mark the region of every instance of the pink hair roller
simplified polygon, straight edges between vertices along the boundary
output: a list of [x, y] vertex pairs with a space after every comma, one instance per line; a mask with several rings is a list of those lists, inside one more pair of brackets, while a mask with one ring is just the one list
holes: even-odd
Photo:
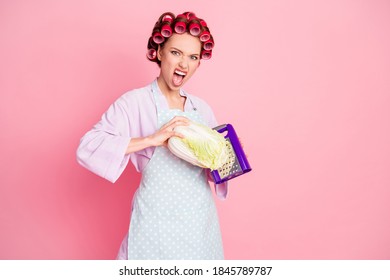
[[190, 24], [189, 28], [190, 34], [194, 36], [198, 36], [199, 35], [201, 30], [199, 24], [195, 22], [194, 22]]
[[204, 43], [203, 48], [208, 51], [212, 50], [214, 46], [214, 45], [213, 41], [209, 40], [205, 42]]
[[174, 29], [176, 33], [181, 34], [185, 32], [186, 30], [186, 24], [183, 22], [177, 21], [179, 22], [176, 22]]
[[198, 20], [198, 18], [199, 17], [195, 16], [195, 14], [190, 15], [188, 16], [188, 20], [190, 21], [195, 19]]
[[155, 49], [149, 49], [147, 52], [147, 58], [151, 60], [154, 60], [156, 57], [157, 53]]
[[158, 48], [158, 44], [157, 44], [154, 42], [152, 37], [150, 37], [148, 41], [148, 42], [147, 48], [149, 49], [153, 49], [151, 48], [156, 49]]
[[170, 25], [169, 24], [168, 22], [167, 24], [163, 24], [162, 28], [161, 29], [161, 35], [166, 38], [169, 38], [172, 34], [172, 29]]
[[176, 18], [180, 18], [185, 20], [189, 20], [188, 19], [187, 15], [183, 14], [179, 14], [179, 16], [178, 14]]
[[161, 44], [165, 40], [161, 33], [157, 32], [156, 31], [153, 35], [153, 41], [157, 44]]
[[199, 19], [200, 23], [203, 27], [207, 27], [207, 23], [202, 19]]
[[209, 32], [205, 30], [206, 31], [204, 31], [200, 34], [199, 38], [201, 42], [208, 42], [206, 41], [210, 40], [211, 36], [210, 38], [210, 32]]
[[164, 16], [162, 20], [163, 22], [167, 22], [172, 23], [173, 19], [171, 15], [168, 14]]
[[206, 60], [210, 59], [212, 56], [212, 52], [207, 50], [203, 50], [201, 54], [201, 59]]
[[194, 14], [196, 13], [190, 12], [186, 12], [185, 14], [188, 20], [197, 19], [196, 15]]

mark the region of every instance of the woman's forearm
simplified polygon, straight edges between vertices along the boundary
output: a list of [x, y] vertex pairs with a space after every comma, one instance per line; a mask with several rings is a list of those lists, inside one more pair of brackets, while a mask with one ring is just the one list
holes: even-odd
[[126, 154], [128, 154], [139, 151], [146, 148], [153, 146], [155, 146], [153, 141], [151, 137], [140, 137], [138, 138], [132, 138], [130, 141], [128, 146], [126, 150]]

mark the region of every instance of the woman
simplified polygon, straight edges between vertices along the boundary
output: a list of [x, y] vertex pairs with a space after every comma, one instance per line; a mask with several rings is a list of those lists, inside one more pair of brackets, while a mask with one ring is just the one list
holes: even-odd
[[[223, 249], [217, 213], [208, 181], [209, 171], [190, 164], [173, 155], [166, 147], [167, 141], [172, 136], [183, 137], [174, 131], [175, 126], [188, 125], [189, 119], [213, 127], [217, 125], [213, 112], [204, 101], [185, 92], [182, 87], [191, 77], [200, 65], [200, 59], [207, 59], [211, 57], [214, 41], [205, 22], [189, 12], [176, 16], [171, 13], [164, 13], [156, 23], [148, 43], [148, 59], [157, 63], [160, 67], [160, 73], [157, 79], [145, 87], [127, 92], [111, 105], [100, 121], [82, 138], [77, 153], [79, 163], [93, 172], [113, 182], [120, 176], [130, 159], [138, 171], [142, 173], [142, 179], [133, 199], [132, 212], [129, 231], [122, 243], [117, 259], [223, 259]], [[227, 192], [227, 184], [216, 185], [217, 196], [224, 198]]]

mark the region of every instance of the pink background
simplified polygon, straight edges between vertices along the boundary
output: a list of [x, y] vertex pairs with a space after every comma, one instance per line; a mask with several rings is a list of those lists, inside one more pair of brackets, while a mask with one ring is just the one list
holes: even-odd
[[232, 122], [243, 141], [254, 171], [231, 182], [228, 201], [217, 201], [227, 259], [390, 259], [390, 2], [366, 0], [293, 1], [281, 0], [258, 1], [190, 0], [108, 1], [84, 0], [44, 1], [0, 1], [0, 123], [1, 127], [0, 196], [0, 259], [114, 259], [129, 222], [131, 199], [140, 178], [130, 164], [117, 183], [112, 184], [84, 169], [76, 163], [75, 152], [81, 137], [96, 122], [112, 102], [127, 90], [146, 85], [158, 75], [158, 68], [145, 59], [146, 43], [154, 23], [162, 12], [171, 11], [175, 14], [191, 9], [208, 22], [216, 41], [213, 60], [203, 62], [199, 70], [185, 88], [190, 92], [203, 98], [212, 106], [221, 123]]

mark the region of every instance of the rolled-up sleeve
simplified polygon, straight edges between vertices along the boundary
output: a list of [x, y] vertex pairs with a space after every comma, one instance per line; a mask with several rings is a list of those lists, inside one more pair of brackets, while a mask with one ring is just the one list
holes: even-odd
[[84, 167], [96, 174], [112, 182], [116, 181], [122, 173], [127, 165], [129, 160], [129, 155], [126, 155], [126, 150], [131, 139], [128, 116], [125, 102], [120, 98], [115, 102], [109, 108], [103, 115], [100, 121], [89, 131], [81, 139], [77, 152], [77, 161]]

